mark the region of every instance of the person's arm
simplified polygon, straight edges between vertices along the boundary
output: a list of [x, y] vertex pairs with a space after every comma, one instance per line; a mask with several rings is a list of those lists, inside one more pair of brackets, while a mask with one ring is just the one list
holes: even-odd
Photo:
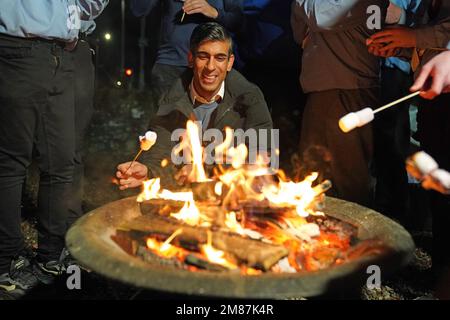
[[291, 11], [291, 17], [290, 21], [294, 39], [297, 44], [301, 46], [306, 36], [308, 29], [308, 27], [305, 21], [303, 20], [301, 12], [301, 7], [296, 4], [296, 0], [292, 2]]
[[417, 47], [422, 49], [433, 48], [448, 48], [450, 40], [450, 16], [435, 25], [426, 26], [419, 28], [415, 30], [416, 37]]
[[149, 14], [151, 11], [161, 0], [131, 0], [130, 5], [130, 9], [133, 14], [137, 17], [145, 16]]
[[389, 2], [382, 0], [369, 1], [367, 0], [336, 0], [332, 1], [316, 0], [295, 0], [294, 5], [298, 13], [307, 24], [311, 31], [315, 32], [332, 31], [344, 31], [366, 22], [369, 16], [367, 12], [368, 7], [372, 5], [376, 5], [380, 7], [384, 13]]
[[441, 93], [445, 93], [450, 92], [450, 51], [446, 51], [436, 56], [423, 66], [420, 71], [419, 74], [410, 90], [415, 91], [421, 90], [421, 96], [427, 99], [432, 99]]
[[243, 0], [223, 0], [223, 10], [218, 9], [218, 17], [215, 19], [226, 28], [232, 32], [237, 31], [242, 24], [244, 15], [243, 14]]
[[99, 16], [108, 4], [110, 0], [77, 0], [77, 3], [80, 9], [80, 16], [81, 20], [93, 20]]
[[380, 51], [388, 51], [397, 48], [409, 48], [430, 49], [444, 49], [448, 47], [450, 39], [450, 16], [435, 25], [423, 26], [416, 29], [405, 27], [400, 27], [400, 26], [388, 28], [371, 36], [368, 40], [368, 45], [374, 44], [375, 45], [384, 45]]
[[219, 1], [216, 6], [211, 5], [207, 0], [185, 0], [183, 7], [184, 12], [189, 15], [198, 13], [202, 14], [207, 17], [215, 20], [222, 25], [227, 29], [232, 32], [237, 31], [241, 25], [243, 21], [243, 0], [227, 0]]

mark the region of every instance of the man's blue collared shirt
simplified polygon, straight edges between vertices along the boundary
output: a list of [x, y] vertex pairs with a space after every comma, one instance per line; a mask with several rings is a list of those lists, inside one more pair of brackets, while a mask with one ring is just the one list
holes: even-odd
[[91, 21], [97, 17], [108, 4], [109, 0], [9, 0], [0, 0], [0, 33], [18, 37], [40, 37], [50, 39], [58, 39], [66, 41], [71, 41], [77, 38], [81, 24], [81, 20], [86, 21]]

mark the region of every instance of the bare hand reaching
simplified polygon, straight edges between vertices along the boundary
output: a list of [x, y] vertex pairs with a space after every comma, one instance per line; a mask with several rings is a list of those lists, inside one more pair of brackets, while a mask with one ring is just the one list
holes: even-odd
[[394, 27], [389, 27], [381, 31], [374, 34], [367, 40], [366, 45], [382, 45], [379, 52], [382, 52], [398, 48], [412, 48], [416, 47], [417, 43], [416, 34], [414, 30], [407, 27], [403, 27], [398, 26]]
[[130, 168], [131, 161], [118, 165], [117, 169], [116, 176], [119, 180], [119, 189], [122, 190], [139, 187], [147, 178], [148, 172], [148, 168], [144, 165], [138, 162], [134, 162]]
[[418, 76], [410, 90], [415, 91], [421, 90], [421, 97], [428, 99], [432, 99], [441, 94], [450, 92], [450, 51], [446, 51], [436, 56], [423, 66], [420, 71]]
[[185, 0], [183, 7], [184, 12], [189, 15], [197, 13], [201, 13], [207, 17], [212, 18], [214, 19], [218, 17], [218, 11], [205, 0]]

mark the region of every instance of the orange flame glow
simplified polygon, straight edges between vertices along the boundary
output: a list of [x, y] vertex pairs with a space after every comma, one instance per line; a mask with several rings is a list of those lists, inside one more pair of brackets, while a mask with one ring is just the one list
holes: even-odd
[[225, 258], [225, 252], [220, 250], [215, 249], [212, 245], [212, 235], [210, 231], [209, 230], [207, 234], [208, 236], [207, 244], [201, 246], [201, 251], [210, 262], [221, 265], [229, 269], [236, 269], [237, 265], [230, 261]]

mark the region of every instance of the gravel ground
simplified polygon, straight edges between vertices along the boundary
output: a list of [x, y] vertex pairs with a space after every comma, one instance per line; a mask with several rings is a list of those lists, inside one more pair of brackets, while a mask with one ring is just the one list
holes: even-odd
[[[116, 165], [121, 162], [131, 160], [138, 150], [138, 135], [145, 132], [149, 114], [144, 111], [152, 108], [147, 104], [148, 96], [130, 91], [120, 90], [99, 90], [97, 97], [97, 105], [92, 123], [87, 136], [86, 142], [85, 173], [86, 177], [84, 183], [85, 190], [84, 201], [84, 209], [88, 211], [111, 201], [135, 194], [133, 191], [119, 192], [116, 185], [112, 183]], [[429, 251], [430, 233], [422, 232], [414, 235], [417, 247], [414, 254], [414, 259], [405, 269], [388, 279], [384, 279], [381, 287], [377, 289], [362, 288], [361, 299], [366, 300], [408, 300], [432, 294], [433, 281]], [[161, 294], [143, 293], [134, 288], [127, 287], [104, 279], [90, 272], [86, 277], [88, 281], [82, 294], [66, 293], [61, 294], [58, 290], [39, 292], [39, 298], [48, 297], [54, 297], [66, 299], [130, 299], [156, 296], [161, 298]], [[28, 248], [37, 248], [37, 234], [35, 226], [35, 219], [33, 215], [36, 205], [36, 197], [38, 176], [36, 168], [32, 168], [29, 173], [24, 200], [24, 220], [22, 227]], [[291, 122], [290, 127], [294, 132], [296, 128], [295, 124]], [[286, 122], [286, 116], [279, 121]]]

